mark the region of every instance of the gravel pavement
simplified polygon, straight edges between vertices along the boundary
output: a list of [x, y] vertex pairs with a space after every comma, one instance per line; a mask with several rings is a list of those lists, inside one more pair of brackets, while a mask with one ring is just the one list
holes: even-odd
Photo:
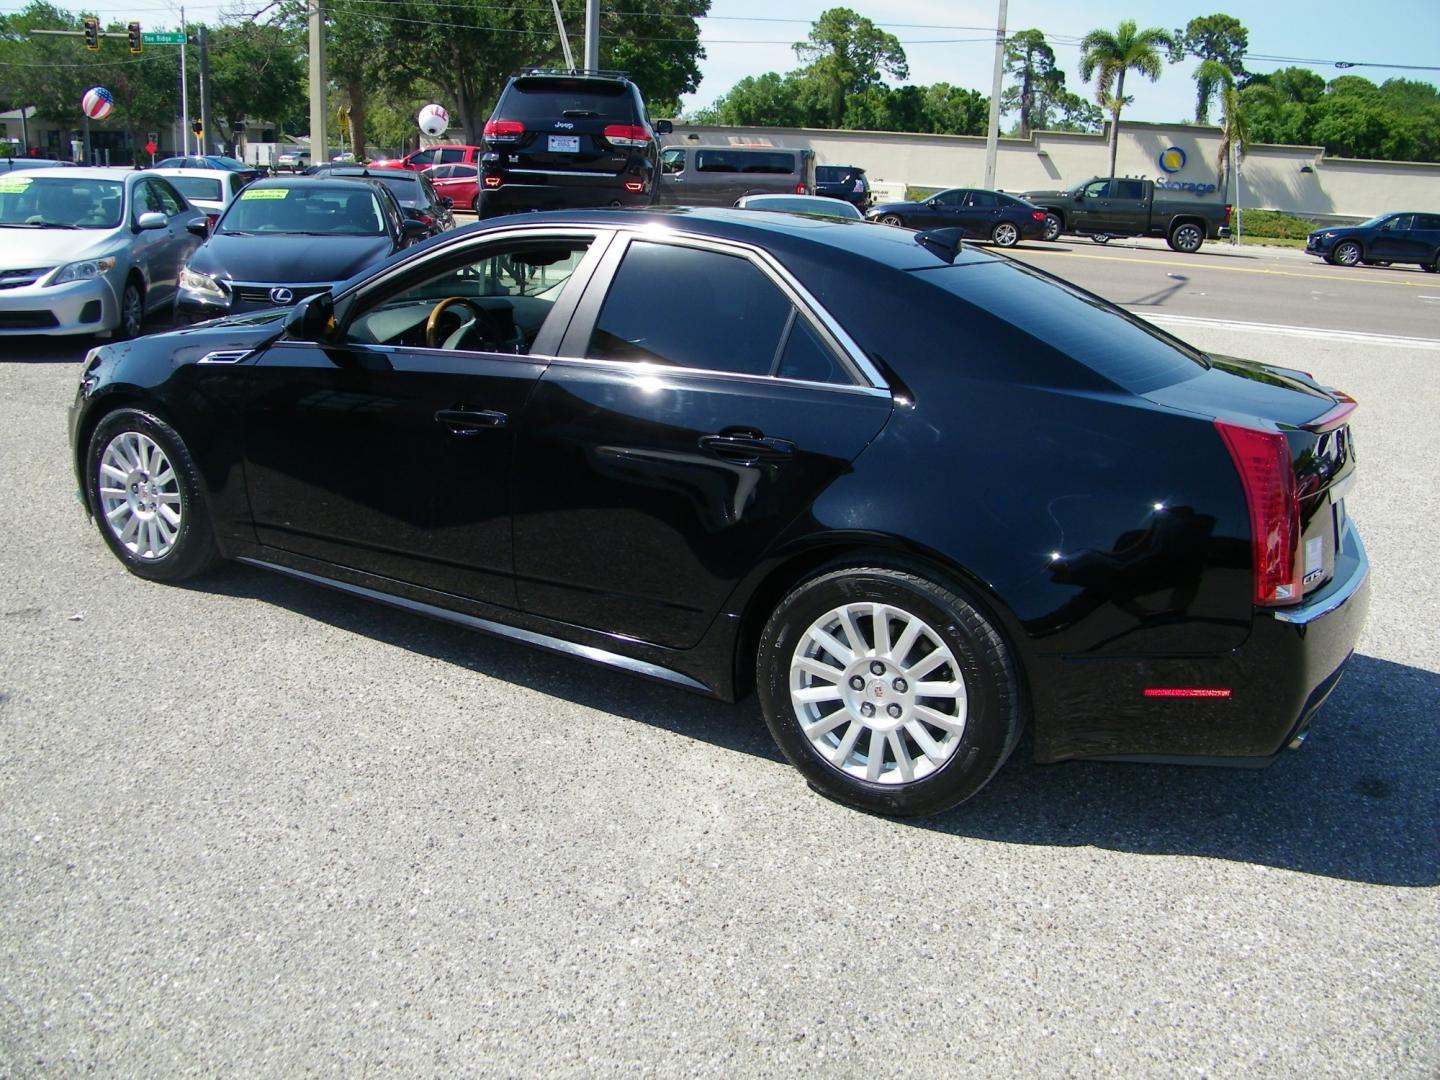
[[1030, 765], [1027, 746], [974, 802], [929, 823], [898, 823], [845, 810], [812, 794], [773, 750], [753, 700], [730, 707], [236, 566], [182, 589], [130, 577], [109, 554], [73, 499], [62, 419], [78, 370], [70, 362], [0, 363], [0, 489], [9, 492], [9, 541], [0, 546], [0, 1076], [353, 1075], [568, 1077], [1435, 1076], [1440, 1069], [1440, 658], [1436, 547], [1440, 351], [1184, 328], [1197, 345], [1301, 366], [1357, 395], [1362, 478], [1350, 505], [1374, 562], [1373, 612], [1356, 661], [1301, 751], [1258, 773], [1107, 764]]

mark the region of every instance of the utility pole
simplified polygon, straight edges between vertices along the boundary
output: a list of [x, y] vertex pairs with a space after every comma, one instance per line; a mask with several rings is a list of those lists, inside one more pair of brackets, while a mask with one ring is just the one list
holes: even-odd
[[320, 164], [329, 161], [327, 122], [327, 85], [325, 50], [325, 33], [322, 0], [308, 0], [308, 24], [311, 163]]
[[559, 36], [560, 43], [564, 57], [566, 68], [573, 70], [575, 66], [571, 48], [566, 31], [558, 0], [552, 0], [552, 6]]
[[188, 84], [186, 58], [188, 50], [188, 33], [183, 5], [180, 9], [180, 16], [182, 40], [180, 47], [180, 89], [182, 114], [180, 152], [183, 157], [189, 154], [190, 124], [188, 106]]
[[599, 68], [599, 42], [600, 20], [599, 0], [585, 0], [585, 46], [584, 61], [586, 69], [595, 70]]
[[993, 190], [996, 185], [996, 172], [1000, 110], [1000, 101], [1004, 64], [1006, 22], [1008, 0], [999, 0], [993, 73], [987, 134], [984, 187]]
[[199, 152], [202, 156], [208, 152], [213, 140], [212, 130], [211, 101], [209, 86], [209, 64], [207, 26], [203, 24], [198, 29], [200, 110], [202, 132], [199, 141]]

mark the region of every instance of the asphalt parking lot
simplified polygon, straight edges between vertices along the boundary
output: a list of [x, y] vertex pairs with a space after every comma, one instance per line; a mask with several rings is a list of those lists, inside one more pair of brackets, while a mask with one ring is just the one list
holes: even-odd
[[[0, 489], [8, 492], [9, 539], [0, 555], [0, 1076], [359, 1073], [532, 1076], [1435, 1076], [1440, 1069], [1440, 645], [1440, 578], [1433, 547], [1440, 451], [1440, 319], [1394, 331], [1384, 311], [1344, 333], [1298, 329], [1311, 281], [1274, 275], [1283, 290], [1251, 310], [1162, 309], [1160, 324], [1204, 348], [1298, 366], [1356, 395], [1361, 479], [1349, 503], [1374, 565], [1372, 613], [1354, 663], [1302, 749], [1260, 773], [1092, 763], [1037, 767], [1019, 753], [977, 799], [934, 821], [902, 823], [856, 814], [813, 796], [772, 747], [755, 703], [719, 704], [237, 566], [183, 588], [144, 583], [119, 567], [74, 500], [63, 426], [84, 346], [0, 340]], [[1334, 286], [1363, 315], [1371, 287]], [[1087, 270], [1131, 289], [1108, 262]], [[1136, 247], [1140, 262], [1175, 257]]]

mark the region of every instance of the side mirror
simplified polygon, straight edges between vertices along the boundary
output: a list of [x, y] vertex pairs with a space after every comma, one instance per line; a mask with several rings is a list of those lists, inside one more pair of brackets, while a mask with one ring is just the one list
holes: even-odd
[[443, 196], [438, 200], [442, 206], [447, 209], [452, 209], [454, 205], [454, 199], [449, 196]]
[[671, 120], [666, 119], [657, 121], [653, 127], [657, 135], [668, 135], [673, 133], [673, 124]]
[[413, 243], [426, 238], [429, 234], [429, 227], [421, 221], [413, 219], [406, 219], [402, 226], [402, 233], [407, 242]]
[[1084, 189], [1077, 189], [1074, 193], [1074, 197], [1078, 200], [1082, 200], [1086, 198], [1086, 194]]
[[334, 328], [334, 304], [332, 296], [327, 292], [312, 295], [299, 301], [286, 316], [284, 322], [284, 332], [286, 337], [296, 340], [322, 342], [327, 340]]
[[136, 222], [136, 230], [141, 231], [163, 229], [168, 226], [168, 219], [163, 213], [155, 212], [141, 213]]
[[194, 235], [202, 239], [208, 238], [209, 232], [209, 224], [207, 218], [202, 218], [197, 220], [193, 220], [187, 223], [187, 230]]

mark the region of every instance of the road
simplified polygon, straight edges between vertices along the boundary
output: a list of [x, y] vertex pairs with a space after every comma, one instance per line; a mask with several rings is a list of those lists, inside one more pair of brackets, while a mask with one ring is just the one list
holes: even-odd
[[1440, 581], [1427, 530], [1440, 516], [1433, 463], [1440, 458], [1440, 346], [1374, 345], [1194, 324], [1185, 335], [1204, 348], [1296, 364], [1356, 394], [1362, 474], [1350, 506], [1376, 565], [1372, 614], [1355, 662], [1301, 750], [1260, 773], [1092, 763], [1037, 767], [1019, 754], [975, 801], [931, 822], [899, 823], [846, 811], [811, 794], [772, 749], [753, 700], [730, 707], [236, 566], [182, 589], [146, 583], [121, 570], [72, 499], [62, 420], [77, 374], [74, 349], [29, 346], [0, 365], [0, 474], [10, 537], [0, 557], [0, 1076], [357, 1073], [592, 1077], [1433, 1076], [1440, 1070], [1440, 649]]
[[1211, 242], [1191, 256], [1172, 251], [1160, 241], [1112, 241], [1105, 246], [1067, 239], [1057, 244], [1028, 243], [1010, 250], [1014, 257], [1067, 279], [1147, 317], [1174, 315], [1425, 338], [1440, 338], [1440, 276], [1411, 266], [1345, 268], [1329, 265], [1296, 249], [1243, 247]]

